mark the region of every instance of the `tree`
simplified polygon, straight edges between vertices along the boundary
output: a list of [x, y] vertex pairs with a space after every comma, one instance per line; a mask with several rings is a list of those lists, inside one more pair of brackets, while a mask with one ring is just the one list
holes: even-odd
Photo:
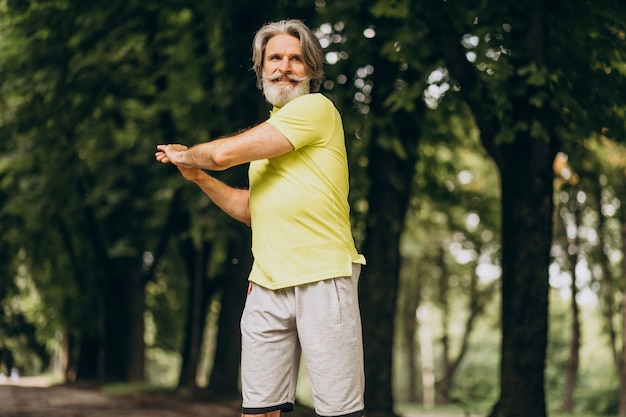
[[580, 309], [578, 302], [579, 284], [577, 274], [577, 269], [583, 259], [584, 248], [582, 243], [583, 231], [583, 215], [584, 207], [581, 201], [582, 192], [578, 186], [578, 176], [572, 174], [570, 169], [566, 166], [566, 155], [560, 152], [555, 160], [555, 169], [558, 181], [562, 183], [558, 200], [562, 203], [557, 206], [558, 217], [556, 223], [564, 229], [555, 231], [555, 245], [559, 245], [559, 249], [552, 249], [564, 258], [559, 262], [564, 264], [563, 269], [570, 274], [570, 308], [571, 318], [569, 344], [569, 351], [564, 367], [565, 380], [563, 394], [562, 410], [567, 413], [573, 413], [575, 406], [574, 394], [578, 377], [580, 358], [581, 334]]
[[[501, 177], [502, 207], [502, 343], [500, 398], [492, 412], [493, 416], [546, 415], [543, 378], [548, 316], [547, 306], [549, 254], [552, 228], [552, 160], [568, 134], [596, 131], [607, 125], [621, 132], [624, 123], [617, 123], [614, 105], [604, 106], [601, 112], [582, 106], [581, 89], [600, 102], [614, 93], [604, 87], [608, 82], [615, 88], [624, 82], [624, 77], [602, 71], [604, 65], [615, 66], [615, 53], [623, 57], [623, 48], [618, 47], [620, 23], [614, 19], [616, 10], [623, 17], [624, 9], [613, 2], [602, 3], [602, 8], [583, 1], [553, 8], [540, 1], [525, 4], [506, 2], [488, 10], [466, 8], [467, 18], [452, 6], [439, 1], [431, 1], [425, 9], [434, 43], [440, 48], [445, 64], [471, 109], [481, 134], [481, 141], [496, 163]], [[574, 37], [563, 22], [571, 26], [580, 16], [592, 17], [592, 29]], [[598, 37], [611, 44], [592, 58], [575, 53], [596, 44]], [[474, 58], [467, 60], [467, 52], [475, 47]], [[584, 88], [573, 90], [573, 86], [582, 80]]]
[[[144, 263], [144, 254], [170, 231], [151, 226], [167, 216], [167, 210], [154, 210], [151, 202], [159, 182], [155, 164], [145, 164], [146, 156], [153, 154], [154, 144], [145, 140], [155, 125], [151, 105], [159, 88], [150, 80], [159, 57], [152, 49], [142, 50], [142, 40], [155, 36], [153, 24], [159, 16], [149, 4], [135, 5], [124, 2], [90, 3], [67, 9], [61, 1], [38, 2], [6, 3], [4, 11], [10, 23], [11, 36], [26, 47], [3, 55], [3, 76], [1, 88], [8, 98], [3, 103], [11, 115], [3, 125], [3, 133], [12, 138], [14, 150], [23, 157], [15, 173], [20, 179], [16, 187], [25, 187], [28, 181], [39, 186], [26, 193], [16, 194], [10, 203], [17, 207], [39, 207], [38, 213], [26, 216], [23, 247], [40, 288], [46, 294], [62, 293], [54, 306], [78, 352], [71, 355], [80, 379], [143, 380], [143, 340], [144, 284], [155, 270]], [[39, 239], [28, 242], [35, 235]]]
[[[590, 147], [597, 160], [602, 167], [600, 176], [595, 177], [594, 192], [591, 200], [596, 212], [598, 240], [595, 257], [599, 265], [597, 279], [601, 284], [600, 297], [602, 304], [602, 311], [609, 340], [609, 345], [615, 370], [619, 384], [619, 416], [626, 416], [626, 352], [624, 348], [626, 337], [625, 321], [626, 307], [623, 302], [618, 302], [626, 293], [626, 288], [622, 282], [626, 274], [626, 261], [624, 260], [626, 233], [624, 226], [626, 222], [626, 211], [624, 207], [624, 197], [623, 190], [626, 185], [624, 179], [624, 174], [626, 167], [626, 152], [623, 146], [604, 137], [600, 137], [597, 141], [590, 141]], [[612, 251], [620, 250], [620, 263], [611, 260]]]
[[[422, 58], [398, 47], [398, 40], [415, 38], [416, 34], [411, 29], [413, 16], [411, 8], [398, 4], [391, 8], [376, 2], [347, 2], [328, 6], [324, 17], [328, 18], [326, 35], [331, 44], [330, 50], [339, 61], [328, 70], [328, 77], [336, 87], [331, 90], [343, 112], [348, 141], [353, 145], [351, 152], [357, 163], [351, 166], [364, 170], [367, 181], [358, 183], [362, 188], [352, 185], [351, 194], [356, 207], [355, 226], [361, 249], [368, 262], [361, 275], [360, 298], [362, 312], [367, 389], [365, 399], [368, 415], [375, 416], [393, 415], [392, 368], [392, 347], [400, 267], [400, 242], [416, 167], [418, 142], [422, 129], [421, 119], [427, 107], [419, 100], [425, 83]], [[363, 205], [368, 209], [358, 210]]]

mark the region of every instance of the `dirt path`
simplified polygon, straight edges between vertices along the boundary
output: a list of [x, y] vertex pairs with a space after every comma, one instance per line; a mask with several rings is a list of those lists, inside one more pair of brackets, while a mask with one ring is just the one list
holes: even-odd
[[239, 417], [239, 404], [222, 404], [199, 402], [161, 395], [108, 395], [96, 390], [66, 386], [41, 387], [9, 385], [0, 385], [0, 416], [7, 417], [149, 417]]
[[[0, 381], [0, 417], [240, 417], [240, 405], [238, 401], [230, 403], [220, 403], [187, 399], [179, 396], [160, 394], [107, 394], [97, 390], [68, 385], [50, 385], [46, 379], [22, 378], [18, 382]], [[462, 415], [448, 416], [444, 414], [407, 413], [403, 413], [403, 417], [458, 417]], [[286, 417], [314, 417], [314, 413], [308, 410], [299, 410], [286, 415]]]

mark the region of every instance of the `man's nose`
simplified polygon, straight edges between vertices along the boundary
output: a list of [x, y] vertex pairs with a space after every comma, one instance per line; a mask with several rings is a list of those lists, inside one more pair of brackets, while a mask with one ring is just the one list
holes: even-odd
[[289, 57], [285, 57], [281, 60], [279, 68], [282, 73], [287, 73], [291, 71], [291, 63], [289, 59]]

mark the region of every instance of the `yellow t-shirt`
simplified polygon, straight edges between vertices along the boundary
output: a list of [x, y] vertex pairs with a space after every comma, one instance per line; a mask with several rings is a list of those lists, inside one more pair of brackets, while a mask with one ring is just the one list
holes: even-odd
[[317, 93], [302, 96], [292, 100], [283, 107], [273, 109], [268, 122], [277, 128], [294, 145], [294, 150], [278, 157], [251, 162], [249, 169], [253, 264], [249, 279], [257, 284], [270, 289], [279, 289], [352, 274], [352, 263], [365, 263], [365, 258], [356, 251], [350, 227], [348, 196], [349, 187], [348, 168], [343, 128], [340, 115], [330, 100]]

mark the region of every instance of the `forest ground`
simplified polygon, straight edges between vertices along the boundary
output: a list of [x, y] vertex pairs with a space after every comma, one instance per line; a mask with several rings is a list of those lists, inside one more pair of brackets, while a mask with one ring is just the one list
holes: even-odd
[[[20, 378], [20, 381], [0, 381], [0, 416], [5, 417], [149, 417], [240, 417], [240, 401], [224, 402], [190, 399], [180, 395], [153, 393], [109, 394], [94, 388], [82, 387], [74, 385], [49, 385], [44, 378]], [[306, 408], [287, 414], [288, 417], [315, 417], [314, 413]], [[455, 417], [450, 415], [439, 414], [427, 415], [420, 412], [419, 417]], [[417, 414], [407, 413], [402, 417], [417, 417]]]

